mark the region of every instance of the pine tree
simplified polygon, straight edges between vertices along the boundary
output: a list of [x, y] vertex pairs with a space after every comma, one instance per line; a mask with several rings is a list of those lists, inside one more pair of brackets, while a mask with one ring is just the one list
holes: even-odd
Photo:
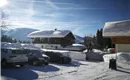
[[101, 30], [97, 30], [96, 39], [98, 46], [97, 47], [101, 49], [108, 47], [108, 48], [111, 47], [112, 47], [112, 42], [110, 38], [104, 38], [103, 35], [103, 29], [99, 29]]

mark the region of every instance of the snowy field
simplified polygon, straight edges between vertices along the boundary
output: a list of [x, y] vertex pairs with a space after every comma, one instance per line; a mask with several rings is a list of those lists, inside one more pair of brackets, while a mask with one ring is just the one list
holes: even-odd
[[119, 67], [117, 71], [109, 69], [108, 67], [108, 63], [104, 62], [97, 62], [81, 61], [77, 61], [75, 60], [71, 63], [73, 64], [50, 64], [47, 66], [27, 66], [19, 68], [13, 68], [1, 69], [2, 79], [3, 80], [34, 80], [32, 79], [41, 80], [130, 80], [130, 70], [127, 70], [120, 68]]

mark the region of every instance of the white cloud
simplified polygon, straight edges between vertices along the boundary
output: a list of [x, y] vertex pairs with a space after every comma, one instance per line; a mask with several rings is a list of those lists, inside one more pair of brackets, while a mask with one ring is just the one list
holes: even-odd
[[[77, 5], [79, 4], [66, 3], [61, 3], [53, 2], [50, 0], [46, 0], [48, 5], [49, 5], [53, 8], [57, 9], [70, 10], [75, 10], [73, 9], [78, 10], [90, 10], [90, 9], [94, 10], [101, 9], [105, 9], [103, 8], [87, 8]], [[59, 4], [63, 4], [60, 6], [56, 6]], [[62, 7], [62, 5], [66, 5], [66, 7]]]
[[29, 15], [33, 15], [37, 14], [37, 11], [35, 11], [32, 9], [18, 9], [20, 10], [16, 9], [14, 10], [8, 9], [4, 9], [3, 11], [7, 14], [11, 16], [11, 15], [16, 14], [26, 14], [28, 16]]
[[[83, 8], [79, 6], [78, 8], [77, 5], [77, 4], [54, 2], [53, 2], [49, 0], [40, 1], [32, 0], [27, 0], [21, 1], [23, 0], [19, 0], [14, 4], [18, 4], [16, 5], [15, 6], [12, 2], [12, 6], [8, 7], [9, 8], [4, 9], [4, 13], [5, 12], [10, 16], [4, 21], [10, 25], [9, 27], [14, 28], [24, 27], [29, 28], [33, 28], [43, 30], [49, 29], [50, 30], [57, 28], [58, 29], [65, 29], [73, 31], [75, 33], [81, 34], [85, 34], [84, 28], [85, 29], [91, 24], [95, 23], [97, 24], [101, 22], [99, 21], [95, 21], [89, 22], [82, 20], [73, 20], [69, 22], [70, 21], [64, 20], [59, 20], [64, 18], [63, 17], [71, 18], [69, 17], [71, 16], [73, 18], [77, 17], [77, 15], [73, 13], [70, 12], [64, 13], [64, 10], [75, 9], [85, 9], [83, 10], [88, 9], [98, 9], [96, 8]], [[39, 9], [36, 5], [35, 7], [35, 3], [37, 2], [39, 3], [41, 2], [47, 4], [47, 5], [53, 7], [51, 8], [47, 8], [50, 10], [46, 10], [48, 9], [43, 5], [39, 5], [41, 6], [40, 9], [41, 10], [36, 10]], [[59, 6], [59, 4], [61, 4], [66, 5], [65, 7]], [[63, 9], [63, 12], [58, 12], [61, 11], [56, 9], [58, 9]], [[39, 17], [35, 17], [34, 19], [35, 14], [36, 16], [40, 16], [40, 19]], [[24, 4], [27, 4], [25, 5], [27, 8], [24, 7], [24, 5]], [[29, 1], [28, 2], [28, 3], [25, 2]], [[70, 6], [67, 7], [67, 6], [68, 5]], [[14, 1], [16, 0], [11, 0]], [[21, 6], [22, 4], [23, 6]]]
[[49, 0], [45, 0], [47, 1], [47, 5], [48, 3], [52, 8], [59, 9], [61, 8], [59, 7]]
[[36, 27], [40, 29], [50, 29], [54, 28], [63, 29], [74, 29], [76, 27], [86, 27], [87, 26], [86, 22], [60, 22], [52, 20], [36, 20], [38, 21], [34, 20], [36, 21], [31, 20], [27, 19], [29, 20], [23, 20], [25, 19], [21, 20], [22, 19], [17, 20], [19, 19], [11, 20], [12, 19], [8, 20], [10, 19], [6, 20], [6, 22], [7, 22], [12, 26], [24, 27], [28, 27], [35, 28]]
[[7, 7], [2, 10], [7, 14], [12, 16], [13, 15], [19, 15], [32, 16], [36, 14], [38, 12], [35, 10], [34, 10], [33, 6], [34, 8], [34, 3], [33, 2], [29, 3], [27, 3], [25, 2], [29, 0], [9, 0], [9, 3]]
[[37, 12], [37, 16], [38, 15], [42, 17], [47, 17], [49, 19], [50, 18], [57, 19], [63, 17], [74, 17], [78, 15], [71, 13], [56, 12], [50, 13], [45, 13]]
[[[77, 4], [73, 4], [73, 3], [55, 2], [53, 0], [16, 0], [20, 2], [23, 2], [23, 3], [29, 3], [30, 4], [30, 3], [37, 4], [38, 6], [39, 4], [43, 4], [42, 7], [44, 4], [47, 4], [48, 5], [48, 9], [52, 9], [50, 7], [52, 7], [53, 9], [63, 9], [63, 10], [71, 10], [74, 9], [74, 10], [89, 10], [92, 9], [92, 10], [97, 10], [97, 9], [104, 9], [104, 8], [93, 8], [92, 6], [91, 8], [86, 8], [86, 7], [84, 7]], [[63, 7], [64, 4], [64, 7]], [[51, 6], [49, 7], [49, 6]]]

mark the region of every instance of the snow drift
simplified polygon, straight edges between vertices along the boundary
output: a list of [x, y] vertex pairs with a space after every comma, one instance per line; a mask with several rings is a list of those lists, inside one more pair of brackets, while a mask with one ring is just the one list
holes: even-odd
[[117, 60], [117, 64], [118, 66], [123, 68], [130, 69], [130, 53], [126, 52], [119, 52], [115, 54], [107, 54], [103, 56], [104, 62], [109, 62], [110, 59], [116, 59]]
[[130, 53], [125, 52], [121, 52], [117, 54], [117, 65], [122, 68], [129, 69], [130, 71]]
[[86, 49], [86, 47], [84, 45], [80, 44], [72, 44], [71, 46], [67, 46], [63, 48], [59, 48], [63, 50], [76, 51], [82, 51]]
[[103, 58], [104, 62], [108, 62], [109, 64], [109, 60], [112, 59], [116, 59], [116, 54], [107, 54], [103, 56]]

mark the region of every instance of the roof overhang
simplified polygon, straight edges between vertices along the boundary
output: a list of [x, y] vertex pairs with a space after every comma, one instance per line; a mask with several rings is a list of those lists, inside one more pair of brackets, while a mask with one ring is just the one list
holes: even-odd
[[113, 22], [109, 22], [105, 23], [105, 25], [103, 29], [103, 36], [106, 37], [112, 38], [117, 37], [130, 37], [130, 20], [125, 20], [127, 21], [121, 21]]
[[28, 38], [63, 38], [69, 34], [71, 32], [68, 30], [60, 30], [56, 31], [35, 31], [27, 35]]

